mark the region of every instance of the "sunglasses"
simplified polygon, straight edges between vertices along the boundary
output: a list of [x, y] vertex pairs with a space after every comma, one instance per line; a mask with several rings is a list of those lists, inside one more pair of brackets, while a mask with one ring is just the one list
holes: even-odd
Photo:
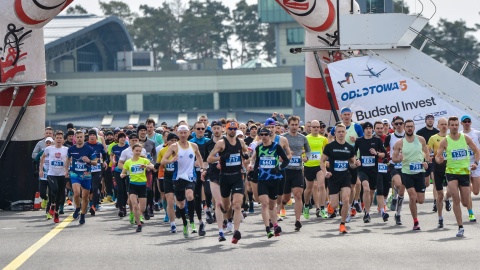
[[205, 128], [196, 128], [196, 130], [205, 130]]
[[320, 126], [311, 126], [311, 128], [320, 128]]
[[394, 125], [399, 126], [403, 125], [405, 123], [401, 122], [395, 122]]
[[260, 136], [269, 136], [269, 134], [265, 133], [261, 134], [258, 135]]
[[463, 121], [461, 122], [463, 123], [471, 123], [471, 120], [465, 120]]
[[232, 131], [236, 131], [238, 129], [236, 128], [228, 128], [228, 130]]

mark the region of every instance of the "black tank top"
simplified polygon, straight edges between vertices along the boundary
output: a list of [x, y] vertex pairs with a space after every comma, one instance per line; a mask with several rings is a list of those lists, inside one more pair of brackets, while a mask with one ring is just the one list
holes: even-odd
[[238, 138], [236, 138], [236, 145], [231, 145], [226, 137], [225, 138], [225, 147], [224, 151], [220, 152], [220, 157], [227, 157], [221, 159], [221, 172], [230, 174], [233, 173], [237, 173], [241, 172], [242, 168], [242, 147], [240, 142]]

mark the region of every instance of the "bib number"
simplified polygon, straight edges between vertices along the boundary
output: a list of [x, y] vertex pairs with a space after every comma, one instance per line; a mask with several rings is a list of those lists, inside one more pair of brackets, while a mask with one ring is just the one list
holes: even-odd
[[319, 152], [312, 152], [311, 155], [310, 160], [318, 160], [319, 162], [321, 155], [321, 153]]
[[54, 160], [52, 161], [51, 161], [50, 165], [53, 167], [63, 167], [64, 165], [63, 161]]
[[347, 171], [348, 167], [348, 161], [343, 161], [335, 160], [334, 165], [334, 171], [342, 172], [343, 171]]
[[469, 147], [468, 151], [470, 156], [471, 157], [475, 156], [474, 155], [473, 149], [472, 151]]
[[144, 173], [145, 169], [144, 171], [144, 168], [141, 168], [140, 165], [133, 165], [131, 168], [131, 172], [132, 176], [134, 174], [140, 174]]
[[467, 158], [467, 150], [463, 149], [459, 149], [455, 150], [452, 150], [451, 155], [453, 160], [463, 160]]
[[173, 172], [175, 168], [174, 164], [172, 163], [170, 163], [166, 165], [165, 168], [166, 171]]
[[240, 153], [236, 153], [238, 154], [230, 154], [229, 158], [226, 161], [226, 166], [237, 166], [241, 165], [241, 162]]
[[402, 163], [394, 163], [394, 168], [397, 169], [402, 169]]
[[299, 156], [292, 156], [292, 157], [289, 163], [289, 166], [295, 167], [299, 167], [301, 164], [301, 157]]
[[409, 168], [411, 172], [413, 172], [418, 173], [423, 171], [423, 164], [420, 162], [412, 162], [409, 164]]
[[375, 166], [375, 157], [373, 156], [362, 156], [361, 158], [361, 162], [363, 167], [371, 167]]
[[378, 172], [381, 173], [387, 173], [387, 165], [382, 163], [379, 163], [378, 166]]
[[87, 167], [86, 163], [77, 161], [76, 163], [75, 161], [75, 171], [82, 172], [87, 171]]
[[97, 172], [101, 171], [101, 163], [98, 164], [94, 166], [91, 166], [91, 172]]
[[275, 157], [263, 156], [259, 158], [261, 159], [260, 160], [259, 164], [261, 169], [271, 169], [275, 168], [276, 164], [276, 160]]

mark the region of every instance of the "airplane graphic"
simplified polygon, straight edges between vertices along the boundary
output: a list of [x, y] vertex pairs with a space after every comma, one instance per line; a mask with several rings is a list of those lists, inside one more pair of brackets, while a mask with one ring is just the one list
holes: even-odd
[[367, 64], [367, 70], [364, 71], [367, 71], [371, 74], [362, 74], [357, 76], [368, 76], [370, 78], [374, 77], [379, 78], [379, 77], [383, 71], [384, 71], [388, 68], [385, 68], [379, 72], [378, 73], [374, 71], [373, 72], [373, 68], [370, 68]]

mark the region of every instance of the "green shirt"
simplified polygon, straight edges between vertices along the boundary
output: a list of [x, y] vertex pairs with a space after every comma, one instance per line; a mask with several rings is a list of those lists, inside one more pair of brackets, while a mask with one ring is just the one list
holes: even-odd
[[450, 174], [465, 175], [470, 175], [470, 155], [468, 150], [468, 146], [464, 134], [460, 133], [459, 139], [455, 141], [449, 136], [446, 137], [447, 143], [446, 152], [447, 160], [446, 173]]
[[423, 165], [424, 157], [423, 149], [422, 145], [419, 140], [418, 135], [414, 135], [414, 141], [410, 143], [406, 138], [403, 138], [403, 144], [402, 151], [403, 155], [402, 166], [402, 173], [409, 174], [415, 174], [425, 172]]
[[136, 161], [131, 160], [133, 159], [128, 159], [124, 164], [124, 169], [129, 172], [130, 180], [130, 184], [139, 185], [146, 185], [147, 180], [146, 175], [146, 168], [142, 168], [139, 166], [143, 165], [147, 165], [151, 162], [148, 159], [141, 157]]

